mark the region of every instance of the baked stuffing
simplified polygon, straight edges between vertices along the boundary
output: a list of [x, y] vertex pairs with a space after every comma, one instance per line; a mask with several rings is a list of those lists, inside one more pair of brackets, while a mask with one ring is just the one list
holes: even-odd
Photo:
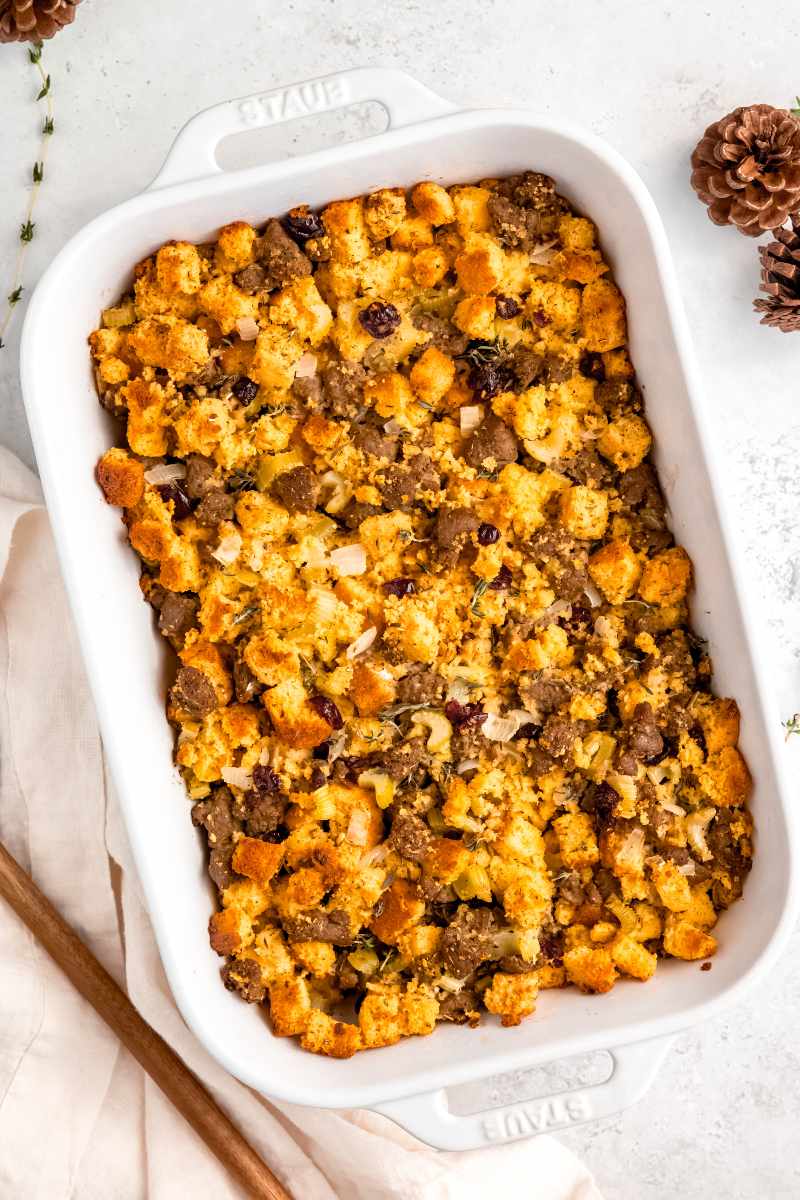
[[273, 1031], [314, 1052], [340, 1057], [432, 1031], [439, 1020], [477, 1025], [485, 1009], [510, 1027], [534, 1012], [538, 989], [569, 986], [606, 993], [619, 978], [647, 981], [663, 956], [697, 961], [714, 955], [717, 915], [740, 895], [751, 858], [750, 773], [739, 751], [737, 703], [713, 695], [709, 657], [688, 623], [691, 559], [673, 540], [650, 455], [652, 439], [626, 346], [625, 303], [601, 254], [593, 222], [575, 213], [547, 176], [530, 173], [448, 189], [429, 181], [329, 204], [319, 215], [303, 205], [260, 229], [234, 221], [211, 244], [169, 243], [136, 267], [134, 284], [90, 337], [101, 404], [123, 423], [124, 438], [99, 461], [98, 480], [108, 502], [122, 507], [130, 541], [142, 561], [141, 588], [177, 658], [166, 711], [177, 731], [176, 758], [209, 846], [209, 869], [220, 899], [209, 928], [226, 987], [269, 1009]]

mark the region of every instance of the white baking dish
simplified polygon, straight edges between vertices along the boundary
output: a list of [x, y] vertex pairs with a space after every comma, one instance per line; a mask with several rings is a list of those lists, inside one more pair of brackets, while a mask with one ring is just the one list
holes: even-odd
[[[662, 225], [643, 183], [618, 155], [591, 135], [518, 111], [458, 112], [399, 71], [360, 70], [219, 106], [197, 116], [180, 134], [161, 174], [148, 191], [96, 219], [72, 240], [48, 269], [30, 305], [22, 341], [22, 382], [41, 475], [107, 750], [167, 975], [178, 1005], [195, 1034], [231, 1072], [266, 1095], [305, 1104], [378, 1108], [436, 1147], [465, 1148], [554, 1128], [614, 1111], [642, 1095], [673, 1033], [719, 1010], [765, 972], [785, 939], [796, 905], [796, 840], [780, 766], [778, 718], [768, 701], [763, 661], [741, 602], [741, 571], [728, 540], [688, 335]], [[551, 173], [575, 206], [593, 217], [629, 306], [632, 353], [641, 378], [677, 539], [688, 547], [697, 567], [694, 623], [711, 644], [718, 690], [738, 698], [743, 718], [742, 746], [753, 770], [758, 855], [744, 897], [719, 923], [720, 950], [711, 971], [669, 960], [650, 983], [620, 982], [611, 996], [585, 996], [574, 990], [544, 993], [535, 1016], [513, 1030], [502, 1030], [490, 1019], [478, 1032], [455, 1026], [344, 1062], [315, 1057], [269, 1034], [263, 1011], [227, 993], [219, 983], [219, 960], [209, 949], [205, 924], [213, 902], [200, 838], [189, 822], [188, 802], [172, 762], [172, 736], [164, 718], [165, 654], [137, 585], [138, 568], [115, 511], [104, 504], [94, 480], [94, 463], [110, 442], [112, 426], [96, 400], [85, 339], [102, 309], [116, 298], [136, 262], [169, 238], [208, 239], [221, 224], [238, 217], [257, 223], [301, 201], [318, 206], [331, 199], [429, 178], [448, 183], [502, 175], [528, 167]], [[356, 144], [225, 175], [216, 164], [214, 150], [224, 135], [368, 99], [383, 102], [391, 117], [389, 131]], [[546, 1100], [464, 1117], [449, 1112], [443, 1088], [588, 1050], [613, 1047], [616, 1069], [607, 1083]]]

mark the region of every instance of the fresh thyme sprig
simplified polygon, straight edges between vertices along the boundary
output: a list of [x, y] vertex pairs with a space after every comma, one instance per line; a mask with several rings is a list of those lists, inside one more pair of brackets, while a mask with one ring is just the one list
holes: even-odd
[[782, 725], [786, 732], [785, 737], [786, 742], [794, 734], [800, 735], [800, 713], [795, 713], [788, 719], [782, 722]]
[[800, 96], [796, 96], [795, 101], [795, 106], [789, 110], [791, 114], [797, 118], [800, 118]]
[[40, 153], [32, 168], [32, 184], [25, 216], [20, 225], [19, 244], [11, 287], [7, 294], [5, 311], [0, 322], [0, 350], [5, 346], [4, 339], [16, 308], [23, 293], [23, 274], [28, 248], [35, 235], [36, 224], [33, 220], [34, 210], [44, 176], [50, 136], [54, 133], [54, 109], [51, 78], [42, 67], [42, 46], [40, 42], [27, 50], [29, 61], [35, 68], [40, 78], [40, 89], [36, 97], [36, 102], [45, 101], [46, 111], [40, 135]]

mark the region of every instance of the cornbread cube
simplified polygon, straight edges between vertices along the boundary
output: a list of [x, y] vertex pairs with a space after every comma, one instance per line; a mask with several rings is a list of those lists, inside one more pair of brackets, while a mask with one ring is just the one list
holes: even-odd
[[277, 325], [289, 326], [313, 346], [319, 345], [331, 327], [333, 319], [332, 312], [320, 295], [313, 277], [307, 276], [294, 281], [272, 297], [269, 309], [270, 321]]
[[656, 955], [647, 950], [641, 943], [626, 935], [622, 934], [616, 938], [611, 948], [611, 954], [614, 965], [622, 973], [633, 978], [644, 981], [648, 980], [655, 972], [658, 961]]
[[242, 908], [230, 907], [221, 910], [213, 914], [209, 922], [209, 937], [211, 948], [221, 955], [228, 956], [236, 953], [248, 946], [253, 940], [252, 922], [249, 916]]
[[505, 888], [502, 899], [504, 911], [510, 923], [522, 929], [538, 928], [545, 917], [549, 908], [552, 895], [552, 884], [543, 866], [534, 865], [523, 872]]
[[596, 229], [592, 222], [586, 218], [566, 215], [560, 219], [558, 228], [560, 241], [566, 250], [588, 250], [594, 248], [596, 237]]
[[391, 678], [386, 678], [372, 666], [366, 663], [357, 663], [353, 670], [350, 696], [360, 716], [373, 716], [393, 702], [395, 697], [395, 684]]
[[244, 837], [236, 844], [232, 861], [233, 868], [238, 873], [252, 880], [263, 888], [267, 887], [270, 881], [280, 868], [284, 855], [284, 849], [282, 845], [267, 843], [258, 838]]
[[687, 921], [679, 914], [669, 914], [665, 922], [663, 943], [665, 952], [674, 957], [687, 960], [697, 960], [713, 957], [717, 948], [717, 942], [714, 937]]
[[564, 987], [566, 984], [566, 972], [562, 966], [547, 964], [537, 968], [537, 979], [539, 991]]
[[673, 605], [682, 600], [687, 594], [691, 580], [692, 568], [691, 561], [686, 551], [681, 547], [675, 546], [656, 555], [645, 564], [638, 590], [642, 599], [648, 603], [662, 606]]
[[322, 213], [322, 221], [330, 240], [332, 258], [336, 261], [347, 263], [357, 263], [368, 257], [371, 250], [368, 227], [365, 219], [364, 202], [360, 197], [352, 200], [337, 201], [327, 206]]
[[207, 362], [209, 355], [208, 337], [201, 329], [176, 316], [165, 315], [158, 317], [148, 317], [132, 326], [129, 335], [129, 346], [143, 364], [161, 368], [182, 379], [185, 375], [197, 370]]
[[728, 746], [735, 746], [739, 736], [740, 716], [737, 703], [734, 699], [708, 698], [706, 701], [697, 705], [697, 714], [703, 733], [708, 753], [712, 754]]
[[[470, 856], [469, 852], [460, 842], [445, 838], [436, 838], [425, 858], [425, 870], [434, 878], [446, 884], [454, 882], [468, 866]], [[457, 817], [456, 808], [465, 811], [469, 800], [465, 790], [455, 793], [450, 789], [444, 811], [445, 820], [449, 824], [458, 827], [457, 821], [452, 818]]]
[[554, 330], [570, 333], [577, 328], [580, 319], [581, 295], [579, 288], [569, 284], [537, 280], [532, 280], [530, 288], [530, 292], [526, 305], [526, 316], [535, 321], [543, 313]]
[[417, 925], [399, 937], [397, 945], [401, 954], [410, 959], [414, 959], [435, 954], [439, 947], [444, 931], [440, 927], [432, 925]]
[[366, 197], [364, 205], [364, 218], [370, 234], [377, 240], [389, 238], [402, 224], [406, 216], [406, 201], [404, 192], [401, 188], [387, 189], [378, 190]]
[[581, 991], [593, 993], [604, 993], [610, 991], [617, 979], [617, 972], [610, 950], [604, 946], [595, 948], [585, 945], [576, 945], [564, 953], [563, 964], [568, 980], [577, 986]]
[[228, 405], [218, 395], [208, 395], [187, 408], [183, 414], [173, 422], [178, 447], [182, 455], [195, 453], [208, 457], [212, 456], [224, 440], [234, 432], [235, 426]]
[[603, 545], [590, 556], [588, 566], [589, 575], [597, 587], [609, 603], [615, 605], [621, 604], [633, 595], [640, 580], [642, 568], [638, 557], [628, 541], [623, 539], [615, 539]]
[[586, 285], [581, 294], [581, 317], [586, 347], [590, 351], [603, 352], [612, 350], [622, 345], [626, 339], [625, 302], [619, 290], [610, 280], [599, 279]]
[[751, 790], [752, 782], [749, 770], [740, 752], [733, 746], [725, 746], [709, 755], [704, 766], [698, 768], [700, 786], [713, 803], [719, 807], [738, 806], [744, 804], [748, 798]]
[[501, 1024], [505, 1027], [512, 1027], [520, 1024], [523, 1019], [534, 1012], [538, 993], [538, 973], [534, 971], [511, 975], [498, 971], [493, 976], [491, 986], [483, 993], [483, 1001], [488, 1011], [501, 1017]]
[[636, 414], [628, 414], [610, 423], [603, 431], [597, 442], [598, 450], [621, 471], [628, 471], [639, 465], [649, 453], [652, 443], [652, 439], [649, 428], [643, 419]]
[[455, 259], [455, 266], [459, 283], [465, 292], [480, 295], [486, 294], [497, 288], [503, 279], [504, 269], [504, 254], [498, 243], [491, 237], [484, 235], [472, 235], [468, 241], [464, 252]]
[[326, 740], [332, 734], [331, 726], [308, 702], [305, 690], [298, 678], [288, 678], [264, 693], [264, 704], [278, 735], [290, 746], [296, 749], [311, 748]]
[[455, 377], [455, 364], [452, 359], [433, 346], [426, 349], [414, 365], [410, 373], [411, 386], [418, 397], [430, 405], [437, 406], [447, 393], [452, 385]]
[[449, 269], [450, 261], [447, 255], [441, 247], [433, 246], [419, 250], [414, 256], [412, 262], [412, 273], [415, 281], [420, 287], [431, 288], [443, 280]]
[[221, 229], [218, 235], [215, 251], [216, 260], [220, 269], [228, 273], [233, 273], [250, 264], [253, 260], [254, 243], [257, 235], [255, 229], [247, 223], [242, 221], [237, 221], [228, 224]]
[[122, 384], [130, 378], [130, 369], [127, 363], [116, 357], [109, 355], [100, 359], [98, 366], [98, 374], [101, 381], [112, 386]]
[[237, 287], [228, 276], [220, 276], [205, 283], [196, 296], [201, 309], [216, 321], [223, 335], [231, 334], [237, 327], [237, 322], [244, 319], [252, 320], [258, 318], [259, 306], [258, 297], [249, 295]]
[[361, 1036], [358, 1026], [349, 1024], [333, 1018], [321, 1010], [315, 1009], [308, 1016], [299, 1044], [306, 1050], [339, 1059], [351, 1058], [361, 1047]]
[[292, 952], [301, 965], [312, 975], [318, 978], [325, 978], [333, 973], [336, 963], [336, 952], [330, 943], [314, 940], [307, 941], [296, 941], [292, 943]]
[[494, 339], [495, 301], [494, 296], [470, 296], [459, 302], [453, 316], [453, 322], [456, 327], [473, 339]]
[[565, 866], [571, 869], [581, 869], [599, 862], [599, 850], [596, 839], [592, 820], [589, 814], [581, 812], [563, 814], [552, 822], [558, 841], [560, 854]]
[[606, 493], [581, 485], [575, 485], [564, 491], [561, 496], [559, 510], [562, 522], [575, 537], [590, 540], [600, 539], [605, 531], [608, 519], [608, 498]]
[[173, 242], [161, 247], [156, 256], [156, 276], [160, 287], [167, 293], [192, 294], [198, 291], [201, 285], [201, 261], [195, 246], [185, 242]]
[[97, 467], [97, 479], [107, 503], [122, 507], [131, 507], [137, 504], [142, 497], [144, 490], [144, 467], [141, 461], [132, 457], [123, 449], [111, 449], [102, 456]]
[[289, 388], [293, 382], [296, 364], [303, 355], [303, 345], [297, 335], [281, 326], [269, 325], [260, 330], [255, 342], [255, 348], [249, 372], [251, 378], [266, 387], [281, 388]]
[[464, 236], [471, 232], [480, 232], [490, 230], [491, 222], [488, 207], [491, 192], [486, 188], [474, 186], [458, 186], [448, 190], [453, 203], [457, 228], [459, 233]]
[[650, 870], [652, 879], [658, 893], [659, 897], [666, 908], [674, 912], [681, 912], [689, 908], [692, 900], [691, 892], [688, 879], [671, 860], [659, 860], [651, 863]]
[[384, 895], [382, 901], [382, 907], [379, 915], [375, 916], [370, 924], [371, 931], [384, 942], [391, 945], [396, 945], [400, 937], [421, 920], [425, 910], [425, 902], [414, 883], [404, 879], [396, 879]]
[[304, 1033], [313, 1012], [308, 984], [302, 979], [289, 974], [275, 979], [269, 986], [269, 1008], [273, 1035], [280, 1037], [294, 1036]]
[[401, 225], [396, 229], [391, 238], [391, 245], [394, 250], [403, 250], [415, 252], [433, 244], [433, 229], [430, 222], [419, 216], [407, 215]]
[[688, 908], [682, 912], [682, 919], [701, 928], [710, 928], [717, 923], [717, 914], [707, 890], [707, 884], [702, 884], [691, 888], [691, 902]]
[[424, 181], [417, 184], [411, 191], [411, 202], [418, 215], [435, 226], [450, 223], [455, 219], [456, 213], [454, 203], [447, 191], [441, 185], [428, 181]]

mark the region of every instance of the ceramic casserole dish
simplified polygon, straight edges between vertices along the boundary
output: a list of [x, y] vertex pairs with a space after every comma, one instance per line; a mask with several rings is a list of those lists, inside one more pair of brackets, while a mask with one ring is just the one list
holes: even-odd
[[[457, 111], [398, 70], [363, 69], [219, 105], [198, 115], [181, 132], [160, 175], [147, 191], [95, 219], [66, 245], [45, 274], [29, 307], [22, 343], [22, 383], [41, 476], [108, 756], [167, 976], [180, 1010], [197, 1037], [227, 1069], [266, 1096], [302, 1104], [379, 1109], [437, 1148], [460, 1149], [515, 1138], [608, 1114], [636, 1100], [649, 1084], [674, 1033], [728, 1005], [768, 969], [790, 929], [796, 901], [796, 839], [780, 765], [780, 724], [767, 699], [767, 676], [742, 596], [742, 571], [733, 554], [686, 327], [664, 233], [652, 200], [633, 170], [610, 148], [584, 132], [516, 110]], [[201, 838], [189, 820], [189, 802], [172, 759], [172, 733], [163, 715], [168, 656], [137, 586], [138, 565], [124, 538], [117, 511], [105, 505], [94, 478], [95, 461], [114, 440], [110, 419], [97, 402], [86, 338], [129, 280], [133, 265], [169, 239], [208, 241], [222, 224], [238, 218], [257, 224], [303, 201], [313, 206], [380, 188], [431, 179], [449, 185], [528, 169], [549, 173], [576, 209], [592, 217], [628, 305], [631, 353], [641, 382], [675, 537], [692, 554], [697, 574], [692, 623], [709, 642], [718, 694], [737, 697], [742, 716], [741, 746], [754, 775], [755, 860], [743, 900], [722, 916], [712, 972], [669, 959], [647, 986], [623, 982], [610, 996], [584, 995], [574, 989], [543, 992], [535, 1015], [517, 1028], [503, 1029], [491, 1018], [477, 1030], [454, 1026], [343, 1062], [306, 1053], [290, 1040], [271, 1037], [262, 1009], [246, 1005], [219, 985], [219, 960], [209, 947], [205, 923], [213, 905]], [[246, 170], [221, 172], [214, 150], [226, 135], [368, 100], [380, 101], [390, 115], [388, 131], [358, 142]], [[463, 1116], [449, 1108], [445, 1088], [580, 1053], [611, 1048], [615, 1069], [605, 1083]]]

